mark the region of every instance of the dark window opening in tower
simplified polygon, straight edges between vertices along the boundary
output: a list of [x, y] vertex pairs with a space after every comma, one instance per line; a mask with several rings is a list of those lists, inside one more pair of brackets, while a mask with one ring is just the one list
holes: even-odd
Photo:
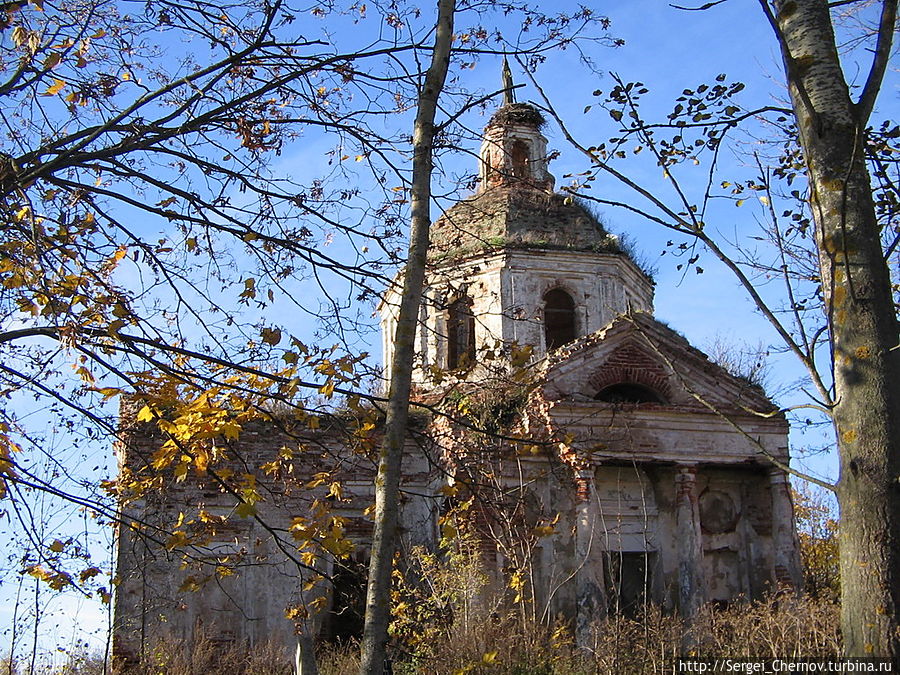
[[522, 179], [529, 177], [529, 147], [524, 141], [518, 140], [513, 143], [511, 150], [512, 173], [514, 177]]
[[570, 295], [561, 289], [554, 289], [544, 294], [544, 315], [546, 346], [548, 351], [557, 348], [574, 340], [576, 336], [575, 305]]
[[605, 388], [595, 395], [595, 400], [616, 404], [621, 403], [635, 404], [640, 403], [664, 403], [663, 399], [653, 390], [641, 384], [625, 382], [612, 385]]
[[475, 333], [475, 322], [472, 310], [472, 300], [464, 296], [453, 302], [449, 307], [447, 327], [447, 368], [453, 370], [468, 367], [474, 363], [476, 350]]
[[494, 165], [496, 160], [492, 151], [488, 150], [485, 154], [483, 162], [484, 162], [484, 187], [497, 183], [497, 172]]

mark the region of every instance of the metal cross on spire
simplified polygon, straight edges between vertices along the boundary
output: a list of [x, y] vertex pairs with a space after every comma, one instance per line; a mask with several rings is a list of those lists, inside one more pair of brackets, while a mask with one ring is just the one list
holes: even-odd
[[509, 105], [516, 102], [514, 84], [511, 71], [506, 56], [504, 55], [503, 60], [502, 75], [504, 95], [504, 106]]

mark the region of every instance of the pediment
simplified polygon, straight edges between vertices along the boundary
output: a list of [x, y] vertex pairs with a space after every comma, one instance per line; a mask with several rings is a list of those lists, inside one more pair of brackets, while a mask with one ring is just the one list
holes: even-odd
[[750, 410], [768, 413], [776, 409], [760, 388], [731, 374], [688, 343], [686, 339], [645, 312], [635, 312], [618, 318], [602, 329], [579, 339], [551, 354], [542, 366], [543, 394], [547, 400], [596, 401], [600, 404], [630, 403], [654, 407], [713, 407], [720, 410]]

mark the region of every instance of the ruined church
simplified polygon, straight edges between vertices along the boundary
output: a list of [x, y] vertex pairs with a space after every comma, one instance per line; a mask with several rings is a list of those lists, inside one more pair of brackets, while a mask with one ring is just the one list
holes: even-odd
[[[450, 414], [417, 414], [409, 430], [404, 468], [400, 547], [404, 555], [419, 545], [434, 550], [453, 505], [469, 498], [482, 562], [502, 592], [512, 572], [526, 573], [537, 617], [567, 619], [581, 632], [611, 613], [629, 612], [647, 601], [689, 616], [704, 602], [727, 603], [800, 582], [797, 542], [786, 466], [788, 462], [787, 422], [759, 388], [726, 372], [653, 316], [653, 283], [588, 209], [554, 190], [539, 110], [508, 99], [486, 125], [479, 155], [479, 185], [475, 195], [458, 201], [434, 222], [417, 343], [414, 396], [429, 410], [463, 410], [464, 423]], [[360, 631], [358, 612], [372, 525], [374, 459], [354, 446], [360, 436], [340, 414], [315, 429], [274, 422], [245, 427], [237, 440], [223, 440], [244, 472], [258, 472], [266, 487], [255, 518], [232, 518], [236, 499], [202, 476], [175, 483], [128, 506], [122, 516], [141, 524], [141, 535], [123, 527], [119, 537], [113, 649], [120, 659], [137, 659], [159, 639], [188, 638], [200, 627], [209, 638], [225, 642], [279, 640], [292, 645], [298, 630], [336, 639]], [[175, 551], [151, 531], [201, 510], [217, 523], [211, 534]], [[126, 440], [119, 449], [122, 466], [138, 473], [161, 441], [153, 430], [125, 418]], [[343, 536], [307, 557], [288, 533], [320, 517], [330, 518]], [[389, 289], [380, 304], [384, 363], [390, 363], [398, 297]], [[290, 472], [260, 472], [277, 458]], [[474, 406], [494, 417], [471, 414]]]

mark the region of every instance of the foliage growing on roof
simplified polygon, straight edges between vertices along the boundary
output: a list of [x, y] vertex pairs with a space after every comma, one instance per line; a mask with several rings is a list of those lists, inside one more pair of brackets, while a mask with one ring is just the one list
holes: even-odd
[[532, 125], [540, 129], [546, 124], [546, 120], [536, 107], [528, 103], [511, 103], [503, 106], [496, 111], [490, 120], [488, 126], [493, 126], [523, 124]]

